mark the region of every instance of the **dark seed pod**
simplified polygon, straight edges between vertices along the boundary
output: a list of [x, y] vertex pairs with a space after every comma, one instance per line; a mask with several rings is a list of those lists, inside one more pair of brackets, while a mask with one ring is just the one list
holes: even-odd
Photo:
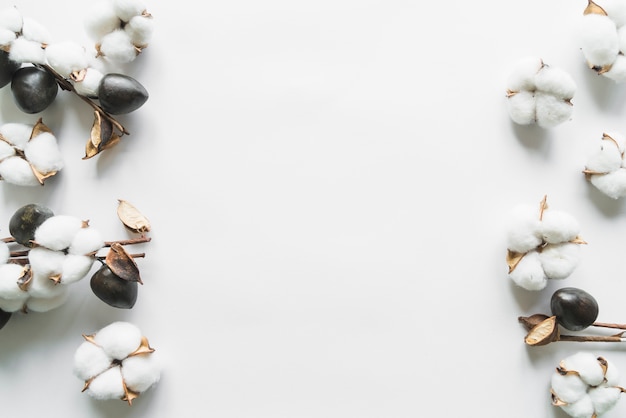
[[0, 88], [1, 88], [9, 84], [11, 81], [14, 73], [20, 68], [21, 64], [10, 59], [9, 57], [9, 53], [3, 50], [0, 50]]
[[143, 105], [147, 100], [149, 96], [147, 90], [138, 81], [131, 77], [121, 74], [111, 73], [103, 76], [98, 89], [98, 97], [101, 107], [108, 113], [115, 115], [130, 113]]
[[133, 307], [136, 301], [138, 293], [138, 287], [137, 282], [125, 280], [116, 275], [105, 263], [92, 276], [90, 280], [90, 287], [95, 295], [104, 302], [113, 307], [124, 309], [129, 309]]
[[553, 293], [550, 304], [552, 313], [556, 317], [559, 324], [568, 330], [577, 331], [583, 330], [591, 325], [596, 321], [599, 311], [598, 304], [594, 297], [582, 289], [571, 287], [567, 287], [558, 290]]
[[10, 312], [6, 312], [0, 309], [0, 329], [1, 329], [7, 324], [10, 319], [12, 315], [12, 313]]
[[16, 210], [10, 219], [9, 224], [9, 232], [16, 242], [27, 247], [32, 247], [32, 241], [34, 238], [36, 229], [47, 219], [54, 215], [50, 209], [44, 206], [37, 204], [28, 204]]
[[33, 66], [25, 66], [17, 70], [13, 75], [11, 83], [11, 88], [14, 100], [18, 108], [22, 111], [29, 114], [39, 113], [47, 108], [56, 98], [58, 91], [58, 85], [53, 75], [41, 68]]

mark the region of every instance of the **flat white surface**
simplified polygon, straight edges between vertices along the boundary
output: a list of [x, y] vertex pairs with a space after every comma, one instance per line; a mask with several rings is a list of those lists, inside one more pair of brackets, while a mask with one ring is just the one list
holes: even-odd
[[[548, 311], [551, 291], [566, 285], [584, 288], [600, 302], [600, 321], [624, 323], [626, 206], [595, 191], [580, 172], [603, 132], [625, 130], [626, 88], [587, 70], [576, 41], [576, 25], [587, 1], [435, 2], [350, 0], [180, 2], [146, 2], [157, 23], [151, 44], [132, 66], [131, 74], [147, 88], [151, 97], [140, 110], [120, 118], [131, 133], [117, 147], [90, 160], [81, 160], [92, 117], [89, 108], [65, 91], [53, 106], [37, 116], [21, 114], [15, 107], [8, 87], [0, 91], [0, 122], [34, 122], [39, 115], [56, 132], [67, 167], [42, 188], [26, 189], [0, 184], [0, 230], [8, 234], [8, 219], [17, 207], [38, 201], [56, 212], [86, 218], [110, 241], [128, 236], [114, 213], [118, 197], [134, 203], [152, 222], [151, 242], [141, 247], [148, 255], [138, 262], [144, 282], [133, 310], [108, 308], [91, 293], [87, 279], [75, 284], [69, 303], [47, 314], [16, 314], [0, 332], [0, 403], [3, 417], [190, 417], [248, 418], [481, 416], [518, 418], [567, 416], [550, 404], [549, 377], [560, 360], [581, 349], [609, 357], [626, 375], [626, 346], [560, 342], [536, 349], [525, 346], [517, 316]], [[515, 287], [506, 276], [504, 218], [516, 204], [538, 204], [545, 194], [552, 206], [577, 217], [585, 240], [581, 263], [570, 278], [535, 293]], [[131, 407], [120, 401], [98, 401], [81, 392], [82, 384], [72, 373], [72, 356], [83, 337], [118, 319], [138, 325], [166, 362], [160, 383], [139, 397]], [[505, 109], [505, 80], [517, 60], [532, 54], [571, 73], [577, 84], [572, 120], [550, 130], [513, 125]], [[79, 2], [14, 0], [22, 12], [46, 26], [56, 40], [84, 39]], [[605, 418], [625, 416], [626, 403], [623, 399]]]

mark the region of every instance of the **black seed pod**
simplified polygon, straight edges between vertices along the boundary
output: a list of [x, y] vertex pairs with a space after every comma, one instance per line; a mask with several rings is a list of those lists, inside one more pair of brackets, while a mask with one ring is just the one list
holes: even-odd
[[583, 290], [572, 287], [568, 287], [557, 290], [553, 293], [550, 304], [553, 316], [556, 316], [558, 323], [568, 330], [579, 331], [584, 329], [593, 324], [596, 320], [599, 312], [598, 303], [591, 295]]
[[143, 105], [147, 100], [149, 96], [147, 90], [138, 81], [131, 77], [121, 74], [111, 73], [103, 76], [98, 89], [98, 97], [101, 107], [108, 113], [115, 115], [130, 113]]

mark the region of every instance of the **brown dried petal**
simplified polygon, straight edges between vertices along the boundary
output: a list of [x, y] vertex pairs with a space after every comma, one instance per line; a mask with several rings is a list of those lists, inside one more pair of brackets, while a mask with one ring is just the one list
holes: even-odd
[[551, 316], [534, 326], [528, 333], [525, 338], [525, 344], [533, 346], [538, 346], [545, 345], [558, 340], [559, 336], [559, 328], [556, 320], [556, 316]]
[[121, 138], [113, 129], [113, 123], [108, 119], [103, 117], [99, 111], [94, 111], [94, 120], [90, 134], [90, 137], [86, 145], [84, 159], [89, 159], [106, 149], [110, 148], [118, 143]]
[[542, 314], [533, 314], [533, 315], [526, 317], [522, 316], [518, 317], [518, 321], [523, 325], [527, 332], [528, 331], [529, 331], [535, 326], [541, 322], [549, 318], [548, 315]]
[[50, 128], [42, 122], [42, 118], [39, 118], [35, 124], [32, 130], [31, 134], [30, 139], [32, 139], [43, 133], [48, 133], [52, 134], [52, 132]]
[[134, 206], [125, 200], [118, 199], [119, 205], [118, 203], [117, 214], [122, 223], [131, 230], [138, 233], [142, 233], [150, 231], [151, 227], [149, 220]]
[[607, 16], [607, 14], [605, 10], [597, 4], [595, 3], [592, 0], [588, 0], [588, 4], [583, 12], [583, 15], [592, 14], [597, 14]]
[[113, 243], [110, 248], [110, 249], [105, 258], [105, 262], [114, 274], [124, 280], [142, 283], [138, 267], [134, 260], [121, 244], [117, 243]]
[[28, 266], [24, 266], [21, 274], [17, 281], [17, 285], [21, 290], [26, 291], [29, 289], [33, 277], [31, 268]]
[[527, 253], [520, 253], [509, 250], [507, 250], [506, 261], [509, 268], [509, 273], [513, 272], [521, 260], [526, 254]]

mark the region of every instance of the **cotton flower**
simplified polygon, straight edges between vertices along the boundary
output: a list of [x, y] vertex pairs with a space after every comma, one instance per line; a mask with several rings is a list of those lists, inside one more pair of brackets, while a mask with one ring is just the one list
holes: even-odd
[[74, 374], [85, 383], [83, 391], [97, 399], [120, 399], [126, 401], [130, 406], [134, 399], [154, 385], [160, 380], [161, 366], [155, 351], [149, 344], [147, 338], [143, 337], [139, 328], [128, 322], [119, 321], [109, 324], [94, 334], [88, 335], [83, 335], [85, 341], [79, 346], [74, 355]]
[[88, 34], [95, 42], [95, 47], [99, 56], [113, 63], [128, 63], [134, 60], [149, 43], [151, 39], [153, 30], [152, 16], [148, 11], [142, 0], [100, 0], [93, 3], [91, 9], [85, 19], [85, 27]]
[[75, 42], [69, 41], [52, 43], [46, 47], [45, 51], [46, 55], [46, 61], [54, 70], [65, 78], [69, 78], [73, 73], [77, 73], [87, 68], [89, 64], [85, 48]]
[[620, 83], [626, 81], [626, 60], [624, 56], [626, 49], [626, 7], [623, 2], [614, 0], [605, 0], [596, 2], [590, 2], [584, 12], [579, 24], [579, 37], [578, 41], [584, 57], [589, 67], [601, 75]]
[[614, 199], [618, 199], [622, 197], [626, 196], [626, 163], [624, 159], [625, 149], [626, 142], [623, 135], [617, 132], [611, 133], [604, 133], [602, 137], [598, 148], [589, 158], [583, 171], [590, 183], [604, 194]]
[[552, 404], [559, 407], [570, 416], [576, 418], [596, 418], [612, 409], [616, 404], [624, 390], [622, 387], [618, 386], [619, 380], [619, 373], [612, 363], [602, 357], [598, 357], [588, 352], [579, 352], [561, 361], [551, 378], [551, 386]]
[[556, 210], [548, 210], [545, 197], [538, 208], [526, 205], [521, 205], [512, 210], [509, 219], [509, 226], [506, 232], [508, 276], [515, 284], [527, 290], [537, 291], [545, 288], [549, 279], [564, 279], [570, 276], [577, 266], [580, 259], [580, 244], [586, 243], [579, 237], [580, 229], [578, 221], [568, 213]]
[[8, 123], [0, 127], [0, 178], [6, 182], [21, 186], [30, 186], [43, 185], [46, 179], [53, 176], [64, 167], [63, 157], [58, 147], [57, 139], [40, 118], [34, 126], [21, 123]]
[[554, 127], [570, 119], [573, 112], [572, 100], [576, 90], [576, 84], [570, 75], [561, 69], [547, 65], [540, 58], [528, 57], [519, 61], [507, 80], [507, 106], [510, 117], [516, 123], [522, 125], [536, 124], [544, 128]]

